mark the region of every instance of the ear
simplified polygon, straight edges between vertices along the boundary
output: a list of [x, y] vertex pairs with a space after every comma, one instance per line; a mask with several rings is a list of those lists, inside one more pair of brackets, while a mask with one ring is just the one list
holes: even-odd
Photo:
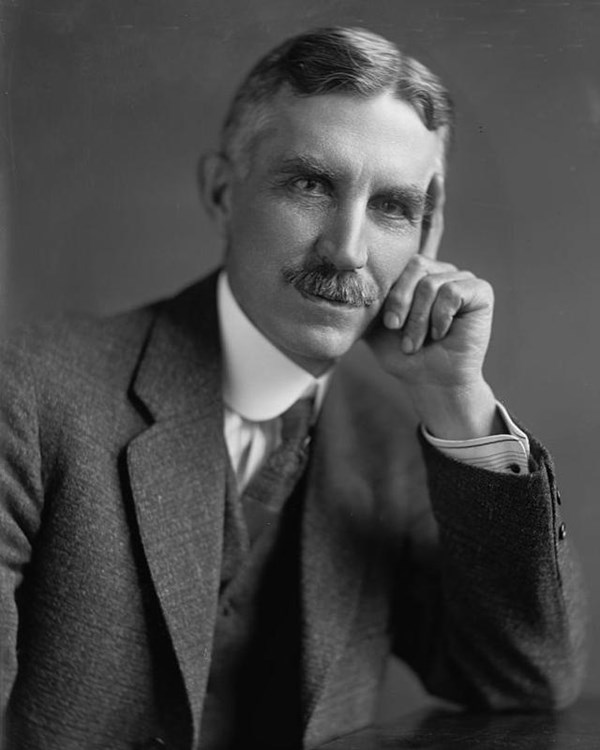
[[438, 249], [442, 238], [444, 227], [445, 186], [443, 173], [436, 173], [431, 180], [427, 192], [428, 207], [427, 208], [427, 214], [423, 222], [423, 226], [419, 253], [433, 259], [437, 257]]
[[221, 233], [224, 234], [231, 214], [231, 198], [233, 170], [230, 162], [225, 155], [218, 153], [209, 153], [200, 158], [198, 166], [198, 180], [202, 201], [209, 216], [217, 225]]

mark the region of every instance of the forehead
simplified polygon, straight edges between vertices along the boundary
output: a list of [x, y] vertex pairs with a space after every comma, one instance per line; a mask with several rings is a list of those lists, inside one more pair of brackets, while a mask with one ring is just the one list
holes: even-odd
[[331, 170], [345, 176], [389, 183], [408, 182], [427, 185], [434, 173], [443, 171], [443, 141], [440, 134], [428, 130], [410, 105], [386, 93], [367, 99], [344, 94], [327, 94], [309, 97], [280, 96], [275, 102], [268, 126], [256, 149], [254, 162], [257, 166], [276, 170], [279, 164], [295, 156], [309, 157], [318, 163], [326, 164]]

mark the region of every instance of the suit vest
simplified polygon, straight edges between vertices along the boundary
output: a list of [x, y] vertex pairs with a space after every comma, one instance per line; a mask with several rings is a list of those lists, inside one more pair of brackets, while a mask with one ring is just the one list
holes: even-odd
[[233, 473], [230, 467], [227, 483], [223, 553], [218, 611], [215, 629], [206, 697], [204, 701], [200, 750], [227, 750], [252, 747], [277, 750], [300, 748], [302, 742], [300, 620], [300, 528], [306, 471], [297, 483], [283, 509], [271, 525], [266, 526], [251, 546]]

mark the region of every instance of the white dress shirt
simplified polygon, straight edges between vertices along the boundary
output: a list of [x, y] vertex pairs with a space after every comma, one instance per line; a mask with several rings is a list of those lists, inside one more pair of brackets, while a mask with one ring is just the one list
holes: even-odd
[[276, 448], [280, 440], [281, 426], [280, 416], [301, 397], [315, 396], [315, 418], [320, 408], [331, 372], [316, 378], [287, 357], [259, 331], [240, 308], [231, 291], [226, 274], [221, 272], [218, 282], [217, 297], [223, 356], [224, 434], [232, 465], [237, 478], [238, 488], [242, 491], [268, 455]]
[[[331, 370], [319, 378], [314, 377], [283, 354], [259, 331], [240, 308], [231, 291], [226, 274], [223, 270], [218, 279], [217, 299], [223, 355], [224, 436], [239, 488], [241, 492], [280, 440], [281, 424], [280, 416], [301, 397], [315, 396], [315, 418], [320, 409], [331, 374]], [[451, 441], [434, 438], [423, 427], [423, 432], [427, 440], [451, 457], [487, 469], [504, 472], [528, 473], [529, 446], [527, 436], [513, 423], [503, 406], [497, 405], [508, 430], [507, 434], [462, 441]]]

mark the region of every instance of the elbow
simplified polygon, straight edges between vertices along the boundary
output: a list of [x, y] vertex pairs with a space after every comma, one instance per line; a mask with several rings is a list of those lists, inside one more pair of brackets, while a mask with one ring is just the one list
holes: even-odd
[[573, 658], [568, 664], [563, 664], [561, 669], [556, 670], [547, 676], [545, 683], [538, 692], [540, 708], [547, 710], [562, 710], [573, 704], [580, 696], [582, 692], [585, 678], [585, 658]]
[[549, 710], [560, 710], [568, 707], [573, 704], [582, 693], [585, 681], [588, 660], [587, 656], [585, 620], [582, 616], [579, 621], [579, 627], [570, 629], [569, 633], [565, 635], [561, 643], [555, 645], [555, 649], [548, 654], [545, 660], [540, 661], [538, 674], [539, 678], [539, 688], [537, 692], [543, 708]]
[[488, 708], [495, 710], [540, 711], [557, 711], [567, 708], [575, 702], [581, 694], [584, 686], [586, 660], [582, 652], [565, 654], [559, 659], [553, 659], [538, 665], [533, 674], [514, 676], [511, 689], [491, 697]]
[[502, 712], [558, 711], [566, 708], [573, 704], [581, 694], [584, 685], [586, 661], [583, 649], [579, 648], [540, 653], [533, 659], [531, 652], [526, 657], [502, 662], [495, 661], [495, 670], [473, 670], [468, 678], [462, 682], [462, 690], [459, 696], [442, 695], [447, 699], [455, 700], [472, 710]]

